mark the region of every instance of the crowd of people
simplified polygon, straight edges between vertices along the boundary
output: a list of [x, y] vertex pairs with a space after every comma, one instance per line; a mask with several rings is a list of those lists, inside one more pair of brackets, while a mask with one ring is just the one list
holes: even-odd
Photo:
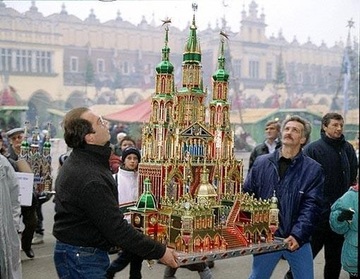
[[[277, 120], [268, 122], [265, 126], [265, 140], [252, 151], [250, 159], [249, 171], [244, 182], [243, 191], [262, 199], [276, 198], [279, 210], [279, 226], [274, 234], [287, 242], [287, 249], [279, 251], [254, 255], [250, 279], [270, 278], [279, 260], [286, 260], [291, 268], [284, 278], [314, 279], [314, 259], [323, 247], [325, 256], [324, 279], [339, 278], [341, 268], [348, 272], [351, 279], [358, 278], [358, 160], [354, 148], [343, 136], [344, 120], [340, 114], [331, 112], [322, 117], [320, 140], [308, 143], [312, 125], [307, 120], [295, 115], [289, 117], [281, 123]], [[56, 194], [54, 200], [55, 211], [53, 233], [56, 240], [54, 251], [54, 264], [59, 278], [114, 278], [115, 274], [130, 264], [129, 279], [142, 278], [141, 269], [143, 260], [157, 259], [167, 266], [164, 271], [163, 278], [174, 278], [178, 265], [176, 251], [148, 237], [135, 229], [129, 222], [128, 207], [134, 205], [139, 197], [137, 168], [141, 160], [141, 152], [132, 138], [125, 131], [118, 131], [115, 144], [110, 143], [111, 136], [107, 121], [87, 108], [76, 108], [66, 114], [63, 121], [64, 139], [71, 152], [61, 155], [59, 159], [60, 166], [55, 185]], [[19, 170], [19, 151], [24, 135], [24, 129], [16, 128], [6, 132], [9, 145], [7, 149], [2, 146], [4, 138], [0, 138], [0, 174], [1, 192], [0, 217], [1, 249], [0, 258], [1, 278], [22, 278], [20, 255], [20, 247], [29, 259], [36, 257], [30, 245], [37, 243], [34, 237], [43, 234], [40, 202], [35, 194], [31, 206], [21, 206], [19, 202], [19, 185], [15, 172]], [[200, 279], [213, 279], [212, 273], [207, 263], [188, 265], [188, 269], [198, 271]], [[109, 254], [118, 253], [111, 263]]]

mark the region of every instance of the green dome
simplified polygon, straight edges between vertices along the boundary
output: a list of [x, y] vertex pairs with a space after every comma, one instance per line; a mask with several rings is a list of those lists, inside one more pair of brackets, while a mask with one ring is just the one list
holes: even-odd
[[149, 193], [144, 193], [140, 198], [137, 204], [137, 208], [138, 210], [145, 209], [150, 209], [157, 210], [156, 203], [155, 199], [153, 195]]
[[49, 141], [45, 141], [47, 142], [44, 142], [43, 148], [47, 148], [50, 149], [51, 147], [51, 143]]
[[159, 74], [172, 74], [174, 70], [174, 67], [170, 61], [161, 61], [156, 67], [156, 72]]
[[145, 190], [143, 194], [140, 197], [138, 201], [136, 206], [138, 210], [157, 210], [157, 207], [155, 198], [152, 193], [150, 189], [151, 185], [150, 179], [148, 178], [146, 178], [143, 183], [144, 185]]
[[24, 148], [29, 148], [30, 144], [25, 140], [23, 142], [22, 140], [21, 147]]
[[213, 79], [216, 81], [228, 81], [229, 77], [229, 73], [224, 69], [218, 69], [213, 76]]
[[156, 70], [157, 74], [172, 74], [174, 70], [174, 67], [170, 61], [169, 57], [170, 55], [170, 49], [168, 46], [168, 34], [169, 28], [165, 28], [166, 33], [165, 36], [165, 44], [163, 48], [162, 49], [162, 59], [160, 63], [156, 66]]
[[229, 78], [229, 73], [226, 71], [225, 66], [224, 46], [224, 40], [221, 41], [220, 50], [220, 54], [218, 58], [218, 67], [216, 71], [213, 75], [212, 78], [213, 76], [214, 81], [223, 81], [227, 82]]

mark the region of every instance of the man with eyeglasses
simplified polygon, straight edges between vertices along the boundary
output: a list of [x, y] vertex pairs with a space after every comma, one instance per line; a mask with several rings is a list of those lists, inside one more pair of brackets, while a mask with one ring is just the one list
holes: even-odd
[[[24, 226], [24, 230], [22, 231], [21, 242], [21, 246], [27, 257], [32, 258], [36, 257], [31, 247], [33, 237], [36, 229], [37, 223], [36, 206], [37, 200], [33, 194], [32, 205], [30, 206], [21, 206], [21, 213], [22, 219]], [[9, 140], [10, 144], [8, 151], [9, 151], [9, 158], [15, 161], [19, 159], [21, 148], [22, 141], [24, 140], [24, 128], [15, 128], [8, 131], [6, 134]], [[15, 171], [19, 171], [15, 165]]]
[[110, 133], [106, 121], [86, 107], [81, 107], [70, 110], [65, 116], [63, 121], [64, 137], [66, 144], [73, 150], [60, 169], [55, 184], [56, 195], [53, 234], [57, 240], [54, 253], [54, 261], [59, 278], [105, 278], [107, 269], [110, 263], [109, 252], [115, 246], [128, 250], [145, 259], [159, 259], [164, 263], [172, 267], [177, 267], [176, 253], [172, 250], [139, 232], [129, 224], [118, 208], [118, 194], [117, 185], [110, 169], [109, 159], [112, 151], [110, 145]]

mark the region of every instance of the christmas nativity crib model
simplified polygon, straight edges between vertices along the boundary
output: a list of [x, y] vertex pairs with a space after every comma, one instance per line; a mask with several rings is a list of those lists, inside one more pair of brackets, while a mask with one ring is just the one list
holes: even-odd
[[[165, 26], [165, 44], [162, 50], [162, 61], [156, 66], [155, 91], [151, 100], [151, 113], [149, 122], [143, 125], [142, 136], [142, 160], [139, 166], [139, 189], [140, 197], [136, 205], [130, 209], [132, 225], [143, 233], [176, 249], [181, 254], [181, 264], [189, 264], [198, 261], [213, 260], [283, 249], [286, 245], [274, 239], [273, 234], [278, 225], [278, 216], [277, 201], [274, 196], [270, 201], [257, 200], [252, 196], [241, 192], [243, 180], [243, 162], [234, 157], [234, 132], [230, 123], [229, 74], [225, 67], [225, 36], [221, 37], [219, 49], [218, 68], [212, 76], [212, 92], [210, 98], [208, 89], [203, 87], [200, 43], [196, 33], [197, 28], [194, 13], [188, 40], [185, 45], [182, 64], [182, 88], [176, 89], [175, 82], [174, 67], [170, 61], [170, 49], [168, 45], [169, 26]], [[192, 9], [197, 10], [197, 5]], [[209, 103], [204, 105], [209, 98]]]
[[144, 179], [144, 190], [136, 205], [130, 208], [132, 224], [135, 228], [151, 237], [176, 249], [180, 256], [180, 264], [184, 265], [209, 260], [216, 260], [286, 249], [286, 244], [280, 239], [275, 239], [273, 233], [278, 225], [278, 217], [277, 200], [275, 196], [269, 201], [258, 200], [246, 193], [239, 193], [235, 195], [227, 195], [222, 199], [218, 199], [212, 186], [208, 181], [208, 172], [204, 166], [201, 176], [201, 183], [194, 199], [190, 193], [186, 193], [176, 201], [172, 198], [164, 198], [159, 208], [152, 192], [150, 179]]
[[29, 123], [25, 121], [24, 135], [24, 139], [21, 144], [20, 152], [19, 156], [19, 160], [25, 160], [29, 165], [34, 176], [34, 183], [35, 191], [39, 194], [43, 194], [50, 195], [54, 194], [52, 187], [52, 169], [51, 162], [52, 164], [51, 150], [50, 133], [51, 125], [52, 124], [48, 123], [48, 133], [44, 137], [42, 148], [40, 148], [41, 144], [39, 126], [37, 121], [33, 131], [31, 139], [31, 143], [29, 143], [27, 139], [28, 127]]

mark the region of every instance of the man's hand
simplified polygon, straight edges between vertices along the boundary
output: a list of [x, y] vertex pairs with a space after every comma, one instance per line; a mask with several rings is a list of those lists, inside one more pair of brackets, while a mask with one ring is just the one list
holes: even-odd
[[355, 212], [353, 211], [355, 210], [349, 209], [342, 209], [342, 210], [338, 217], [337, 216], [337, 220], [340, 222], [353, 220], [352, 219]]
[[299, 247], [299, 245], [297, 241], [294, 237], [290, 235], [290, 236], [285, 239], [284, 238], [284, 242], [288, 244], [288, 250], [293, 251], [297, 250]]
[[115, 174], [118, 172], [120, 164], [121, 164], [121, 158], [118, 156], [112, 153], [110, 156], [109, 161], [110, 169], [114, 175]]
[[168, 248], [167, 246], [166, 251], [163, 257], [159, 259], [162, 263], [169, 266], [173, 268], [177, 268], [179, 266], [177, 262], [177, 254], [174, 249]]

